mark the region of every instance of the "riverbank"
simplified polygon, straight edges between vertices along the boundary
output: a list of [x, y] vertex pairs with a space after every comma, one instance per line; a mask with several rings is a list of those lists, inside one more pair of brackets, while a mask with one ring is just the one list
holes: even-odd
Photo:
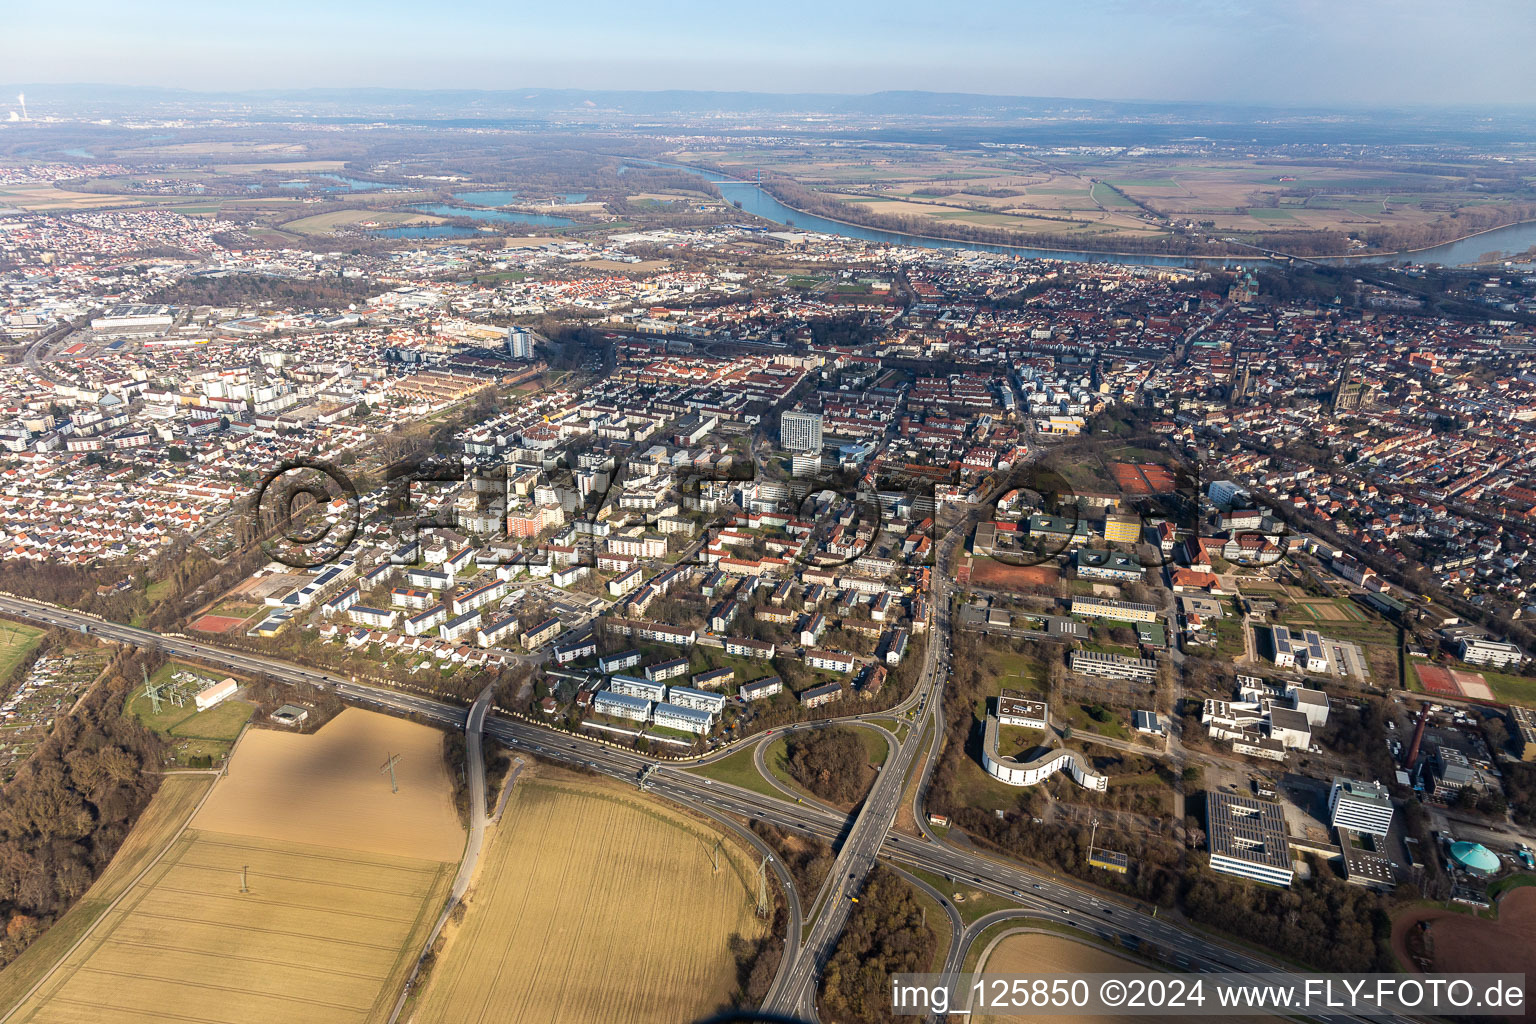
[[[669, 165], [704, 176], [715, 175], [726, 180], [712, 182], [731, 201], [723, 186], [757, 192], [793, 216], [886, 237], [863, 239], [894, 244], [930, 244], [1077, 262], [1114, 262], [1164, 266], [1231, 267], [1261, 258], [1272, 262], [1272, 257], [1227, 252], [1219, 255], [1180, 254], [1029, 246], [1022, 244], [976, 241], [929, 233], [892, 229], [804, 210], [785, 201], [766, 184], [732, 178], [722, 169]], [[1530, 229], [1531, 238], [1515, 238], [1515, 248], [1497, 250], [1513, 254], [1536, 246], [1536, 219], [1523, 219], [1421, 247], [1383, 252], [1359, 252], [1298, 257], [1306, 260], [1344, 265], [1394, 262], [1444, 252], [1451, 266], [1475, 263], [1474, 259], [1459, 259], [1448, 251], [1475, 239], [1505, 232], [1520, 233], [1521, 229]], [[741, 208], [769, 222], [801, 227], [787, 218], [779, 220], [759, 210]], [[803, 230], [816, 230], [808, 224]]]

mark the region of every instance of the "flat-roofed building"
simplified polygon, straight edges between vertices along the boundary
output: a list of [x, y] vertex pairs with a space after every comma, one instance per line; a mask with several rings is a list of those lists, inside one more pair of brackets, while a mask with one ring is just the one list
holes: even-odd
[[1206, 793], [1207, 833], [1211, 868], [1216, 871], [1289, 888], [1294, 877], [1282, 810], [1278, 803], [1209, 789]]
[[1060, 771], [1066, 770], [1077, 784], [1084, 788], [1099, 792], [1107, 791], [1108, 778], [1094, 770], [1086, 758], [1076, 750], [1061, 748], [1046, 751], [1034, 760], [1026, 762], [999, 753], [998, 732], [1001, 724], [995, 714], [987, 714], [985, 723], [982, 755], [983, 767], [990, 775], [1009, 785], [1024, 787], [1036, 785]]
[[1106, 515], [1103, 527], [1103, 533], [1105, 540], [1109, 542], [1134, 544], [1139, 540], [1141, 533], [1141, 524], [1138, 516], [1113, 513]]
[[1072, 653], [1071, 666], [1073, 672], [1110, 678], [1125, 679], [1151, 683], [1156, 681], [1158, 662], [1154, 659], [1128, 657], [1106, 652], [1077, 650]]
[[1462, 639], [1458, 645], [1460, 659], [1470, 664], [1487, 665], [1499, 668], [1517, 666], [1523, 661], [1523, 653], [1519, 647], [1511, 643], [1484, 638], [1472, 637]]
[[1075, 554], [1078, 577], [1082, 578], [1103, 579], [1128, 582], [1141, 581], [1144, 575], [1144, 569], [1135, 557], [1120, 552], [1091, 549], [1078, 549]]
[[791, 410], [780, 414], [780, 443], [783, 448], [792, 452], [819, 452], [823, 445], [823, 416], [819, 413]]
[[1019, 691], [1004, 689], [997, 699], [997, 716], [1000, 724], [1042, 730], [1048, 728], [1048, 704], [1044, 701], [1031, 698]]
[[1272, 706], [1269, 711], [1269, 736], [1288, 748], [1306, 750], [1312, 743], [1312, 727], [1304, 714], [1288, 708]]
[[1368, 782], [1334, 777], [1329, 801], [1331, 826], [1376, 835], [1386, 835], [1390, 829], [1394, 811], [1390, 797], [1385, 786], [1378, 781]]
[[1382, 890], [1394, 889], [1397, 883], [1391, 860], [1376, 847], [1373, 836], [1367, 836], [1358, 843], [1353, 832], [1347, 827], [1337, 828], [1346, 882]]
[[1510, 706], [1512, 721], [1514, 725], [1514, 744], [1522, 760], [1527, 762], [1536, 761], [1536, 711], [1522, 706]]
[[1071, 607], [1071, 614], [1127, 622], [1152, 622], [1159, 616], [1157, 608], [1148, 604], [1120, 601], [1102, 598], [1078, 596], [1073, 599]]

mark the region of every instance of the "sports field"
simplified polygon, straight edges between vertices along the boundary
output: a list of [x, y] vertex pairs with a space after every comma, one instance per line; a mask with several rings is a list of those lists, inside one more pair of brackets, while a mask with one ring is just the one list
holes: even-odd
[[[384, 1022], [446, 895], [464, 839], [453, 815], [437, 730], [351, 708], [311, 737], [261, 731], [247, 733], [218, 784], [189, 827], [96, 925], [12, 1020], [23, 1022], [101, 1022], [105, 1024], [166, 1020], [203, 1024], [266, 1024], [270, 1022]], [[382, 746], [402, 754], [398, 795], [378, 771]]]
[[195, 631], [214, 633], [224, 633], [241, 625], [245, 620], [238, 617], [209, 614], [204, 614], [189, 624], [189, 628]]
[[717, 834], [710, 828], [630, 789], [602, 780], [582, 778], [542, 766], [518, 780], [497, 830], [489, 841], [464, 922], [450, 938], [413, 1010], [413, 1024], [611, 1024], [671, 1024], [694, 1020], [721, 1006], [735, 989], [734, 966], [726, 945], [733, 934], [755, 939], [766, 927], [753, 912], [756, 863], [728, 841], [719, 847], [720, 871], [712, 870]]
[[1482, 673], [1450, 669], [1439, 666], [1417, 663], [1414, 668], [1424, 692], [1438, 695], [1492, 701], [1494, 694]]
[[[1023, 588], [1029, 586], [1047, 586], [1055, 584], [1059, 578], [1059, 571], [1051, 565], [1014, 565], [988, 558], [976, 558], [972, 564], [970, 578], [976, 586], [1003, 590]], [[1020, 557], [1029, 557], [1028, 553]]]

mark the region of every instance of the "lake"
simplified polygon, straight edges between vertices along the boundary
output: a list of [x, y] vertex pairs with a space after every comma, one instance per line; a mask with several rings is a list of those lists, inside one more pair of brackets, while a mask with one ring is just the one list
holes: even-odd
[[[326, 173], [321, 173], [302, 178], [282, 181], [277, 183], [278, 188], [286, 190], [301, 190], [328, 193], [377, 191], [388, 187], [382, 183]], [[248, 189], [259, 190], [266, 186], [258, 183], [246, 185]]]
[[461, 238], [481, 236], [483, 234], [475, 229], [450, 225], [407, 225], [379, 230], [375, 233], [383, 237], [402, 239]]
[[572, 225], [574, 221], [565, 217], [500, 210], [460, 207], [442, 203], [411, 204], [410, 208], [420, 212], [439, 216], [467, 218], [482, 221], [553, 227]]
[[519, 190], [512, 189], [464, 192], [453, 193], [453, 198], [467, 204], [478, 207], [496, 207], [509, 205], [517, 201]]

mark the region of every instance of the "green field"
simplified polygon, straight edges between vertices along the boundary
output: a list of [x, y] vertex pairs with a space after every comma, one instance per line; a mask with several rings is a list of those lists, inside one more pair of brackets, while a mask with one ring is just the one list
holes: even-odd
[[1526, 706], [1536, 706], [1536, 678], [1484, 670], [1473, 666], [1465, 666], [1465, 671], [1480, 671], [1496, 698], [1501, 702], [1518, 704]]
[[19, 663], [37, 646], [44, 634], [44, 630], [6, 620], [0, 628], [0, 679], [6, 679]]
[[757, 770], [754, 762], [753, 747], [744, 749], [718, 761], [688, 769], [690, 773], [776, 798], [782, 797], [782, 793], [772, 786]]
[[[138, 688], [125, 706], [125, 712], [172, 741], [173, 752], [180, 763], [187, 764], [190, 759], [205, 756], [216, 759], [227, 753], [254, 711], [254, 705], [234, 697], [201, 712], [196, 709], [191, 685], [184, 687], [183, 703], [179, 706], [162, 696], [160, 712], [156, 713], [142, 686]], [[157, 685], [169, 683], [175, 671], [182, 670], [216, 682], [204, 671], [179, 663], [173, 662], [161, 667], [150, 680]]]

